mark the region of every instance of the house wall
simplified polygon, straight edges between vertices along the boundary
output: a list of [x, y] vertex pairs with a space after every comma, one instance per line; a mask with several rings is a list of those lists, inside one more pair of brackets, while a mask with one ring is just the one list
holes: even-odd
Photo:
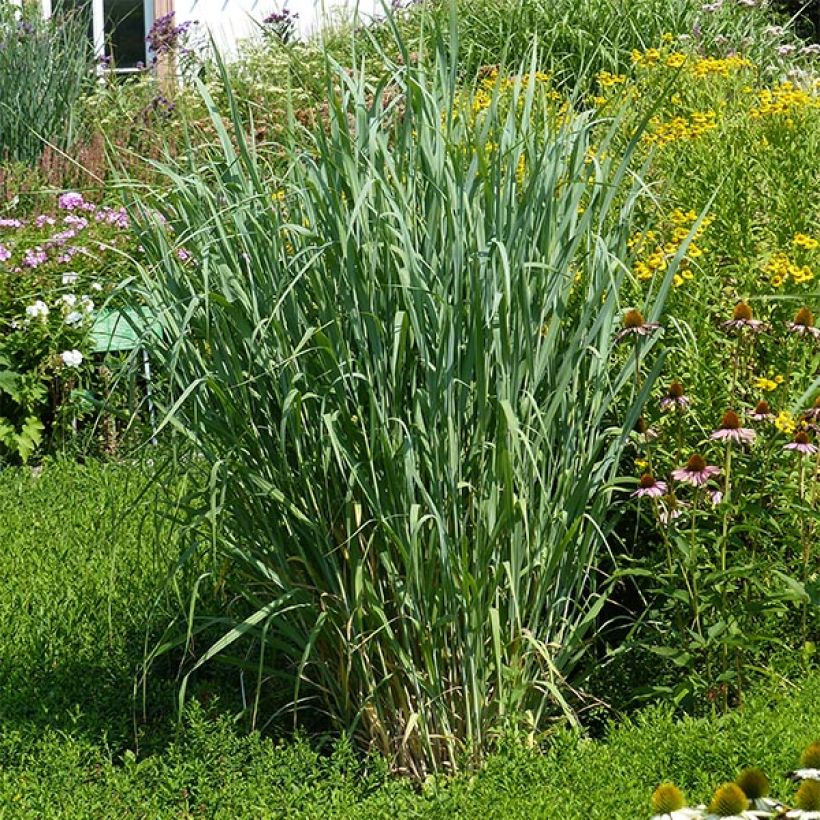
[[324, 0], [270, 0], [155, 0], [157, 4], [161, 2], [174, 4], [176, 21], [196, 20], [213, 34], [219, 46], [230, 51], [238, 39], [252, 34], [257, 28], [259, 22], [272, 12], [282, 10], [283, 6], [293, 13], [298, 14], [299, 33], [308, 34], [321, 26], [322, 21], [343, 15], [351, 15], [357, 7], [359, 14], [365, 17], [371, 16], [383, 8], [381, 0]]

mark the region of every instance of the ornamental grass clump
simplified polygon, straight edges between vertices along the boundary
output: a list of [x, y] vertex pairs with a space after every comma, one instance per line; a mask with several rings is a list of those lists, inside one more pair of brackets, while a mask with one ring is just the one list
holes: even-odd
[[[640, 392], [633, 385], [634, 358], [615, 350], [630, 212], [641, 185], [628, 171], [629, 157], [584, 163], [594, 124], [585, 116], [567, 116], [559, 129], [535, 114], [547, 104], [535, 81], [514, 81], [514, 104], [501, 113], [494, 99], [478, 119], [452, 113], [460, 95], [450, 63], [441, 55], [433, 68], [387, 65], [383, 84], [371, 86], [356, 72], [330, 71], [328, 125], [312, 134], [310, 150], [293, 157], [287, 179], [273, 179], [239, 119], [213, 121], [221, 143], [209, 156], [163, 168], [167, 184], [161, 206], [173, 232], [146, 217], [140, 236], [148, 258], [142, 290], [166, 329], [152, 350], [170, 389], [166, 422], [180, 432], [209, 472], [209, 493], [190, 529], [191, 544], [211, 540], [214, 585], [233, 601], [217, 616], [225, 634], [207, 650], [198, 645], [196, 667], [218, 655], [256, 670], [253, 715], [261, 721], [267, 696], [287, 688], [294, 717], [320, 714], [415, 777], [478, 759], [509, 726], [542, 727], [556, 713], [569, 712], [562, 684], [581, 658], [603, 601], [601, 572], [610, 510], [609, 488], [622, 450], [661, 363], [646, 368]], [[193, 260], [183, 265], [172, 251], [170, 236], [186, 243]], [[662, 307], [662, 296], [642, 309], [652, 321]], [[203, 625], [193, 601], [191, 631]]]
[[15, 161], [33, 163], [39, 159], [47, 143], [66, 149], [70, 141], [76, 106], [82, 95], [93, 87], [92, 52], [86, 28], [87, 20], [83, 13], [59, 13], [49, 20], [43, 20], [38, 5], [25, 3], [20, 8], [13, 3], [0, 4], [0, 162]]

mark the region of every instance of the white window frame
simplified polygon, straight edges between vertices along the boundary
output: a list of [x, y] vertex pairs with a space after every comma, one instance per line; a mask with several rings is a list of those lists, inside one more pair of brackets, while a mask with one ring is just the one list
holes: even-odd
[[[104, 0], [91, 0], [92, 24], [92, 38], [94, 53], [97, 58], [101, 58], [105, 53], [105, 23]], [[155, 0], [142, 0], [144, 20], [144, 37], [147, 37], [155, 18]], [[109, 72], [119, 74], [137, 73], [142, 69], [127, 67], [109, 69], [100, 64], [98, 70], [102, 74]], [[51, 17], [53, 8], [51, 0], [41, 0], [43, 16], [47, 19]], [[148, 43], [143, 40], [144, 63], [147, 68], [150, 64], [150, 57]], [[17, 4], [22, 0], [16, 0]]]

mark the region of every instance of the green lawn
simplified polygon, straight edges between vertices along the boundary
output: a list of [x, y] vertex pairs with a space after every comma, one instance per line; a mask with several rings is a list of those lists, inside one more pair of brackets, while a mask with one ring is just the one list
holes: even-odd
[[721, 719], [674, 719], [666, 709], [652, 709], [610, 731], [605, 741], [590, 740], [559, 732], [537, 752], [510, 742], [477, 774], [415, 791], [407, 782], [388, 778], [379, 762], [361, 763], [345, 744], [319, 744], [319, 740], [269, 738], [245, 733], [231, 715], [231, 679], [211, 688], [222, 693], [222, 701], [195, 702], [179, 731], [174, 723], [172, 667], [157, 670], [149, 688], [147, 723], [133, 706], [133, 676], [142, 655], [148, 621], [174, 545], [166, 528], [156, 524], [150, 491], [139, 500], [146, 481], [135, 468], [56, 463], [35, 478], [29, 470], [5, 470], [0, 477], [0, 818], [200, 817], [360, 817], [637, 818], [648, 816], [648, 796], [661, 779], [674, 778], [694, 800], [706, 800], [713, 787], [749, 762], [761, 765], [771, 774], [776, 794], [792, 795], [781, 774], [796, 763], [800, 749], [820, 732], [820, 676], [809, 677], [799, 687], [757, 692], [743, 710]]

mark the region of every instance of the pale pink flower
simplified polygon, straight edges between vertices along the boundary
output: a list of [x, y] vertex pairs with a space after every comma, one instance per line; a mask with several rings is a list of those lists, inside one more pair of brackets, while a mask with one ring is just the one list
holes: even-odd
[[696, 487], [702, 487], [707, 483], [709, 479], [720, 474], [720, 469], [712, 465], [707, 465], [703, 457], [698, 454], [693, 454], [684, 467], [672, 471], [672, 477], [679, 482], [686, 483]]

